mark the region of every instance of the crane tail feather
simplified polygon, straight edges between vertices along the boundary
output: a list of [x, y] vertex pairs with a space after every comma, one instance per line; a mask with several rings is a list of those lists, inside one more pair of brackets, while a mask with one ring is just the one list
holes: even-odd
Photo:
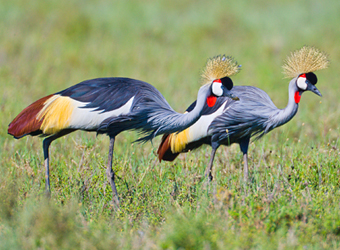
[[29, 134], [33, 135], [37, 135], [42, 133], [41, 129], [41, 125], [43, 121], [42, 119], [37, 119], [39, 113], [44, 107], [45, 102], [53, 95], [49, 95], [38, 100], [27, 107], [17, 115], [13, 121], [9, 124], [8, 130], [8, 134], [12, 135], [13, 136], [17, 139], [18, 139]]
[[170, 134], [164, 134], [162, 138], [161, 143], [157, 151], [158, 156], [160, 163], [162, 160], [167, 161], [173, 161], [176, 159], [179, 154], [180, 153], [173, 153], [171, 150]]

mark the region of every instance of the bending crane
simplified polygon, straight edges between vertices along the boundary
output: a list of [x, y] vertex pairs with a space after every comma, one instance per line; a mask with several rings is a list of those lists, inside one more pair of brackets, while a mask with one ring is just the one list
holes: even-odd
[[112, 160], [115, 138], [120, 132], [127, 130], [140, 130], [145, 136], [138, 140], [143, 141], [150, 140], [158, 135], [180, 131], [195, 123], [201, 115], [202, 110], [207, 99], [223, 96], [235, 97], [230, 92], [233, 86], [233, 81], [228, 77], [238, 72], [231, 70], [237, 67], [237, 63], [229, 58], [224, 58], [223, 63], [224, 75], [205, 83], [198, 91], [197, 104], [189, 113], [181, 114], [174, 111], [159, 91], [151, 85], [142, 81], [126, 78], [101, 78], [84, 81], [66, 89], [38, 100], [26, 108], [9, 124], [8, 133], [18, 139], [28, 135], [34, 136], [39, 135], [48, 137], [43, 142], [43, 148], [45, 163], [45, 185], [46, 193], [50, 195], [49, 164], [49, 145], [55, 140], [76, 130], [92, 131], [98, 134], [107, 134], [110, 138], [110, 143], [107, 167], [107, 174], [113, 193], [113, 200], [115, 204], [119, 203], [115, 182], [115, 175], [112, 169]]

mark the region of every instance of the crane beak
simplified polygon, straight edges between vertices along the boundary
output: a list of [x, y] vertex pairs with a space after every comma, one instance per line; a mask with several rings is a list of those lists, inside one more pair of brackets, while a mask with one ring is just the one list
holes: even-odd
[[239, 100], [239, 98], [233, 94], [231, 93], [232, 89], [231, 91], [224, 86], [222, 86], [223, 92], [223, 96], [229, 97], [230, 98], [234, 100]]
[[315, 87], [316, 86], [308, 82], [307, 89], [305, 90], [308, 90], [316, 94], [317, 95], [322, 97], [322, 95], [319, 90]]
[[227, 96], [232, 99], [236, 101], [240, 100], [239, 99], [238, 97], [231, 93], [228, 93]]

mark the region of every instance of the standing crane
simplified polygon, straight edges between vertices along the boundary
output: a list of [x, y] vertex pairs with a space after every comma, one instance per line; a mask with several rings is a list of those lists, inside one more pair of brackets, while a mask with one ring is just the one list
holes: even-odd
[[101, 78], [84, 81], [66, 89], [38, 100], [27, 107], [9, 124], [8, 133], [18, 139], [28, 135], [34, 136], [38, 135], [48, 137], [43, 140], [43, 145], [45, 172], [45, 186], [46, 194], [50, 196], [49, 163], [49, 145], [55, 140], [76, 130], [92, 131], [98, 134], [108, 134], [110, 141], [107, 168], [106, 172], [112, 189], [114, 203], [118, 205], [119, 201], [115, 183], [115, 174], [112, 169], [112, 160], [115, 138], [120, 132], [127, 130], [138, 130], [145, 136], [138, 141], [145, 141], [152, 140], [155, 136], [167, 133], [172, 133], [183, 130], [196, 122], [201, 115], [205, 102], [221, 96], [227, 96], [233, 99], [237, 99], [230, 91], [233, 86], [233, 81], [228, 77], [238, 72], [238, 65], [231, 57], [223, 57], [219, 77], [206, 82], [198, 91], [197, 104], [189, 113], [181, 114], [174, 111], [159, 91], [151, 85], [142, 81], [126, 78]]
[[[240, 100], [236, 102], [228, 97], [219, 97], [211, 110], [206, 104], [203, 109], [202, 115], [196, 123], [179, 133], [165, 134], [157, 151], [159, 160], [172, 161], [181, 153], [197, 148], [204, 144], [209, 144], [212, 148], [210, 160], [205, 173], [205, 176], [209, 175], [209, 180], [213, 180], [211, 172], [216, 151], [220, 145], [224, 145], [228, 146], [234, 143], [238, 143], [243, 154], [244, 168], [244, 176], [245, 182], [248, 178], [248, 161], [247, 152], [251, 136], [258, 139], [275, 128], [280, 126], [291, 120], [297, 112], [301, 96], [306, 91], [310, 91], [320, 96], [322, 95], [315, 86], [317, 82], [317, 76], [312, 72], [328, 67], [329, 62], [326, 55], [313, 47], [305, 46], [299, 50], [292, 53], [287, 59], [283, 67], [285, 76], [293, 79], [290, 81], [288, 89], [289, 97], [288, 105], [283, 109], [278, 109], [267, 94], [262, 90], [258, 88], [250, 86], [235, 86], [232, 91]], [[187, 110], [189, 112], [197, 105], [195, 101]]]

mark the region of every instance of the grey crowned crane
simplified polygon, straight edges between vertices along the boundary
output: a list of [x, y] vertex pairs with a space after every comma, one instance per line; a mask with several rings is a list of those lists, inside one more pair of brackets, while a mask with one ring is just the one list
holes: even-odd
[[[228, 97], [218, 97], [216, 103], [211, 109], [206, 104], [202, 110], [202, 115], [197, 122], [182, 132], [163, 136], [162, 141], [157, 152], [159, 160], [172, 161], [181, 153], [197, 148], [204, 144], [209, 144], [212, 148], [210, 160], [205, 173], [212, 180], [211, 171], [216, 151], [220, 145], [224, 145], [228, 146], [234, 143], [238, 143], [243, 154], [244, 168], [244, 179], [248, 180], [248, 161], [247, 154], [250, 138], [258, 139], [275, 128], [280, 126], [291, 120], [297, 112], [301, 96], [306, 91], [310, 91], [320, 96], [322, 95], [315, 86], [317, 82], [317, 77], [313, 72], [327, 67], [329, 63], [326, 55], [313, 47], [306, 46], [292, 53], [287, 59], [283, 67], [286, 77], [293, 78], [289, 84], [288, 90], [289, 98], [288, 105], [283, 109], [278, 109], [267, 94], [262, 90], [258, 88], [250, 86], [234, 86], [233, 92], [240, 100], [236, 102]], [[189, 113], [196, 105], [196, 101], [187, 110]]]
[[181, 114], [174, 111], [159, 91], [151, 85], [142, 81], [126, 78], [101, 78], [84, 81], [66, 89], [38, 100], [27, 107], [9, 124], [8, 133], [18, 139], [28, 135], [34, 136], [38, 135], [46, 137], [43, 141], [43, 146], [45, 170], [45, 187], [47, 195], [50, 195], [49, 164], [49, 145], [55, 140], [76, 130], [92, 131], [98, 134], [108, 134], [110, 141], [107, 168], [107, 174], [113, 193], [113, 200], [115, 204], [119, 203], [118, 196], [114, 180], [115, 174], [112, 169], [112, 160], [115, 138], [120, 132], [128, 130], [138, 130], [145, 136], [138, 141], [146, 141], [165, 133], [172, 133], [183, 130], [196, 122], [200, 116], [205, 103], [214, 98], [225, 96], [236, 99], [230, 92], [233, 86], [233, 81], [228, 77], [238, 72], [238, 64], [229, 57], [224, 57], [221, 64], [221, 77], [209, 80], [199, 89], [197, 97], [197, 105], [189, 113]]

